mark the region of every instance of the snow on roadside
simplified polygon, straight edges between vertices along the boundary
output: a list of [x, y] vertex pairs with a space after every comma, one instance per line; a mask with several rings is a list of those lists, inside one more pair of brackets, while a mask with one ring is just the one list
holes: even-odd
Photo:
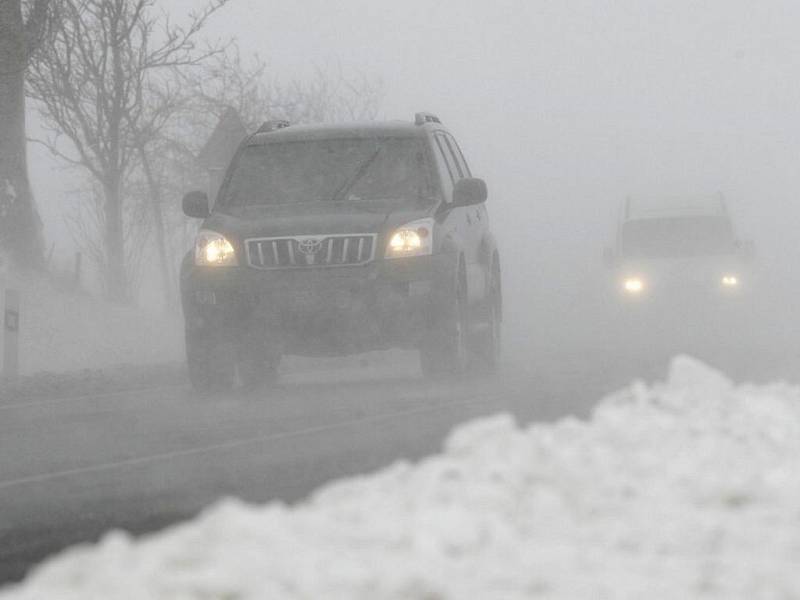
[[146, 365], [183, 361], [182, 323], [179, 317], [166, 317], [133, 307], [110, 304], [85, 293], [67, 290], [36, 276], [23, 277], [0, 273], [0, 304], [4, 288], [18, 289], [21, 296], [20, 325], [20, 367], [23, 375], [28, 375], [40, 372], [62, 372], [86, 369], [99, 369], [126, 364]]
[[442, 453], [414, 465], [398, 463], [382, 472], [329, 485], [293, 509], [279, 504], [260, 507], [229, 500], [210, 509], [194, 521], [136, 541], [122, 532], [109, 534], [100, 544], [68, 551], [38, 569], [25, 584], [0, 594], [0, 600], [147, 600], [382, 599], [649, 598], [800, 598], [800, 390], [783, 384], [736, 387], [722, 375], [687, 357], [674, 359], [667, 382], [649, 387], [639, 383], [600, 402], [589, 421], [570, 419], [522, 428], [504, 414], [465, 425], [452, 432]]

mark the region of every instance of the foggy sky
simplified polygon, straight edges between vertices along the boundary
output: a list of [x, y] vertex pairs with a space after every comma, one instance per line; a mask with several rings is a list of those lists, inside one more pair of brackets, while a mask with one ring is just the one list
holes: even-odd
[[[437, 112], [461, 141], [476, 173], [488, 179], [495, 227], [504, 230], [504, 245], [531, 244], [543, 269], [565, 260], [595, 267], [612, 227], [619, 203], [626, 194], [726, 193], [745, 237], [755, 238], [759, 251], [792, 265], [800, 258], [793, 225], [800, 213], [797, 206], [800, 108], [800, 37], [796, 33], [800, 4], [789, 1], [758, 2], [723, 0], [705, 2], [514, 0], [477, 1], [273, 0], [234, 0], [212, 20], [208, 35], [221, 38], [237, 37], [244, 52], [257, 52], [271, 64], [274, 76], [285, 79], [307, 75], [314, 65], [332, 61], [383, 79], [386, 87], [384, 117], [409, 119], [420, 108]], [[32, 170], [41, 208], [50, 221], [59, 209], [59, 186], [52, 180], [52, 162], [35, 149]], [[197, 0], [170, 0], [165, 3], [176, 16], [197, 5]]]

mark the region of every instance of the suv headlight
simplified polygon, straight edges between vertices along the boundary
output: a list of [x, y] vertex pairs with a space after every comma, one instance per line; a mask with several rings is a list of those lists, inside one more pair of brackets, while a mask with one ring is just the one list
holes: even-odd
[[386, 259], [395, 258], [431, 255], [433, 247], [433, 231], [434, 221], [431, 217], [408, 223], [394, 230], [390, 236], [385, 255]]
[[234, 247], [225, 237], [218, 233], [207, 230], [201, 230], [196, 237], [195, 246], [195, 264], [199, 266], [237, 266], [238, 264]]

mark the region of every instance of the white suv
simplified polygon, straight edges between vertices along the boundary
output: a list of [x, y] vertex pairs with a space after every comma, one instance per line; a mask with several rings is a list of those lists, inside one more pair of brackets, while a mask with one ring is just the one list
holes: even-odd
[[721, 298], [737, 297], [750, 287], [754, 250], [752, 242], [740, 240], [737, 236], [723, 196], [707, 198], [660, 201], [627, 199], [624, 204], [613, 245], [605, 250], [605, 259], [613, 274], [613, 282], [620, 297], [639, 302], [661, 298], [673, 299], [677, 296]]

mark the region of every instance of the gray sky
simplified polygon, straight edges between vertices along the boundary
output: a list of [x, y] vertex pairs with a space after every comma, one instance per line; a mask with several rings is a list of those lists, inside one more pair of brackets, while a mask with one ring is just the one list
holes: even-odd
[[[800, 37], [796, 34], [800, 4], [792, 1], [698, 1], [502, 0], [485, 1], [361, 0], [234, 0], [213, 19], [208, 35], [238, 38], [244, 52], [257, 52], [271, 64], [274, 75], [283, 79], [308, 75], [313, 65], [330, 61], [383, 78], [386, 86], [385, 117], [408, 119], [419, 108], [437, 112], [462, 141], [476, 171], [489, 181], [496, 223], [508, 228], [510, 238], [532, 232], [544, 250], [554, 247], [587, 261], [608, 236], [617, 205], [626, 194], [673, 194], [724, 191], [762, 248], [785, 251], [795, 232], [786, 227], [787, 211], [794, 211], [800, 152]], [[33, 169], [46, 214], [53, 215], [57, 191], [46, 177], [51, 167], [37, 158]], [[169, 0], [165, 3], [176, 16], [198, 5], [198, 0]]]
[[[747, 235], [756, 235], [765, 252], [794, 240], [794, 230], [781, 230], [789, 210], [795, 214], [800, 132], [800, 3], [792, 1], [504, 0], [482, 1], [268, 0], [234, 0], [213, 23], [214, 35], [238, 37], [244, 49], [251, 48], [270, 61], [279, 77], [307, 74], [310, 64], [335, 59], [345, 66], [383, 77], [387, 88], [385, 112], [389, 118], [408, 118], [417, 109], [435, 110], [457, 133], [478, 171], [486, 177], [494, 191], [495, 219], [511, 228], [535, 230], [544, 245], [553, 245], [582, 257], [608, 233], [619, 202], [627, 194], [726, 193]], [[175, 6], [195, 4], [174, 0]]]

